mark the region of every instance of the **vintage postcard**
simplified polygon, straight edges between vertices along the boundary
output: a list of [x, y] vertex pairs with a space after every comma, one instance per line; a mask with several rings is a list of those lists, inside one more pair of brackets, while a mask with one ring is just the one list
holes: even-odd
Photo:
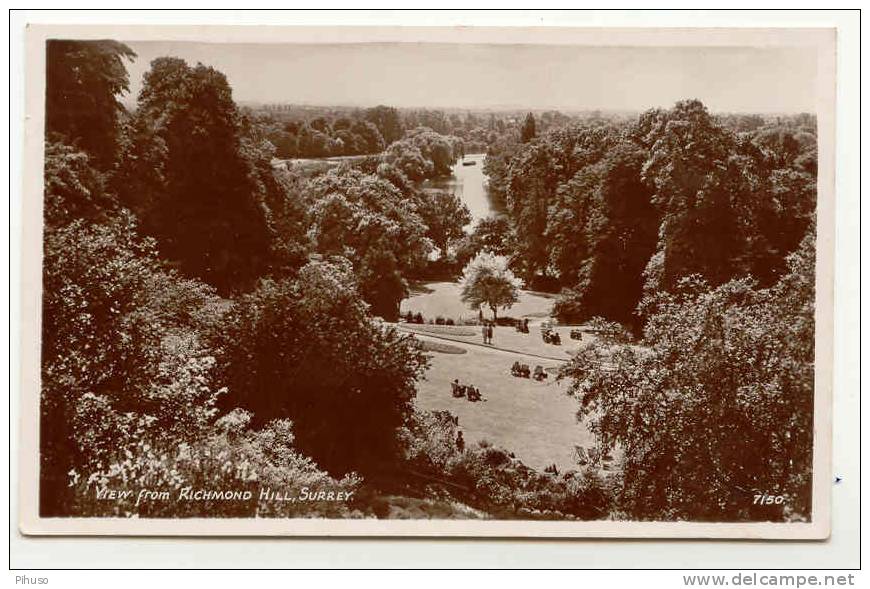
[[830, 532], [835, 71], [834, 29], [712, 29], [169, 27], [44, 26], [28, 28], [22, 344], [20, 527], [24, 534], [610, 537], [824, 539]]

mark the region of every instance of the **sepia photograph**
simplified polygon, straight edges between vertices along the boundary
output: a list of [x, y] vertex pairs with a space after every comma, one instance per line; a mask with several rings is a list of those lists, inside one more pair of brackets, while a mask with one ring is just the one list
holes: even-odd
[[39, 311], [27, 337], [34, 349], [22, 392], [21, 527], [28, 534], [338, 535], [825, 538], [830, 534], [834, 32], [821, 29], [527, 31], [528, 35], [414, 29], [366, 38], [287, 27], [198, 29], [56, 26], [29, 30], [27, 161], [33, 170], [28, 227], [39, 290], [24, 290]]

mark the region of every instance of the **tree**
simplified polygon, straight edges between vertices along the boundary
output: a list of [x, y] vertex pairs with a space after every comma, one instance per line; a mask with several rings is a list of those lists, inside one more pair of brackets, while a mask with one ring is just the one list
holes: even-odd
[[499, 215], [492, 216], [479, 219], [474, 228], [473, 234], [480, 242], [482, 249], [498, 256], [509, 256], [511, 252], [510, 242], [512, 238], [509, 220], [505, 216]]
[[622, 323], [632, 322], [643, 291], [643, 270], [654, 251], [660, 219], [651, 202], [652, 191], [641, 179], [641, 170], [646, 157], [645, 151], [627, 142], [619, 142], [611, 147], [603, 158], [594, 164], [587, 166], [561, 187], [546, 236], [551, 240], [551, 264], [558, 269], [561, 282], [572, 287], [562, 294], [554, 307], [554, 314], [562, 320], [579, 323], [599, 315]]
[[157, 327], [144, 312], [150, 279], [156, 269], [152, 243], [137, 237], [132, 219], [128, 215], [108, 224], [94, 224], [80, 219], [47, 231], [44, 245], [43, 278], [40, 450], [41, 461], [40, 510], [44, 517], [63, 513], [69, 487], [69, 472], [85, 463], [87, 449], [77, 443], [74, 425], [77, 404], [84, 394], [106, 395], [129, 410], [136, 408], [137, 395], [155, 374], [159, 337]]
[[418, 127], [407, 132], [405, 140], [419, 149], [422, 156], [432, 164], [432, 176], [449, 175], [452, 167], [458, 159], [462, 143], [458, 137], [443, 135], [427, 127]]
[[530, 111], [525, 118], [523, 124], [521, 131], [521, 143], [528, 143], [536, 137], [536, 124], [534, 116]]
[[372, 313], [392, 321], [398, 317], [399, 303], [408, 294], [404, 277], [409, 271], [422, 265], [431, 249], [431, 241], [425, 237], [426, 227], [417, 213], [415, 203], [405, 197], [394, 184], [382, 177], [343, 167], [313, 179], [306, 187], [306, 199], [310, 205], [312, 224], [309, 231], [315, 250], [327, 256], [340, 255], [350, 260], [359, 279], [360, 292], [364, 300], [372, 305]]
[[502, 208], [506, 208], [510, 161], [522, 145], [516, 141], [516, 136], [500, 136], [497, 140], [488, 142], [486, 158], [483, 163], [483, 172], [488, 177], [487, 191], [491, 199]]
[[450, 245], [464, 235], [464, 226], [471, 222], [471, 215], [469, 209], [459, 197], [454, 194], [443, 191], [424, 191], [421, 195], [418, 211], [427, 228], [427, 235], [440, 250], [442, 258], [447, 258]]
[[360, 149], [359, 153], [376, 154], [382, 152], [385, 147], [385, 141], [376, 126], [370, 122], [358, 120], [352, 124], [351, 130], [358, 138]]
[[512, 237], [510, 223], [507, 217], [502, 215], [498, 215], [479, 219], [471, 231], [455, 242], [455, 257], [459, 266], [464, 266], [480, 252], [484, 251], [500, 256], [510, 256], [512, 252]]
[[292, 419], [297, 448], [333, 474], [355, 471], [367, 475], [391, 467], [402, 452], [396, 436], [412, 414], [416, 380], [422, 376], [428, 361], [411, 338], [374, 321], [357, 291], [356, 279], [348, 261], [334, 257], [328, 262], [311, 262], [302, 269], [296, 280], [262, 281], [256, 291], [241, 297], [213, 336], [218, 350], [223, 382], [229, 389], [225, 407], [239, 406], [254, 413], [252, 424], [256, 428], [274, 419]]
[[741, 223], [737, 206], [747, 162], [734, 157], [737, 151], [733, 135], [715, 122], [702, 103], [696, 100], [679, 101], [672, 110], [657, 117], [653, 130], [648, 136], [652, 143], [648, 160], [644, 165], [644, 180], [655, 186], [652, 201], [660, 212], [662, 220], [656, 254], [652, 257], [646, 269], [646, 289], [651, 292], [672, 288], [680, 278], [693, 274], [700, 274], [713, 285], [722, 284], [736, 274], [737, 258], [742, 254], [747, 235], [738, 229]]
[[55, 133], [64, 137], [67, 143], [76, 143], [90, 155], [100, 169], [108, 169], [114, 161], [117, 147], [118, 117], [124, 109], [117, 96], [129, 88], [128, 74], [124, 64], [125, 59], [131, 61], [137, 56], [129, 47], [116, 41], [106, 40], [92, 41], [48, 40], [46, 44], [46, 110], [45, 127], [47, 135]]
[[510, 308], [518, 299], [518, 290], [520, 286], [520, 282], [508, 268], [508, 262], [506, 258], [486, 252], [480, 252], [463, 270], [463, 274], [460, 282], [462, 290], [461, 295], [462, 301], [470, 304], [473, 309], [479, 309], [485, 305], [489, 306], [493, 313], [493, 318], [497, 319], [497, 308]]
[[392, 143], [383, 157], [384, 163], [394, 166], [409, 179], [413, 181], [420, 181], [432, 176], [434, 168], [431, 161], [427, 160], [423, 155], [418, 147], [408, 140], [403, 140]]
[[117, 209], [117, 201], [105, 186], [103, 175], [92, 165], [92, 159], [88, 154], [73, 146], [53, 141], [47, 141], [45, 147], [44, 176], [44, 219], [47, 226], [59, 226], [80, 218], [96, 219], [108, 212]]
[[565, 245], [547, 238], [546, 234], [556, 215], [574, 214], [574, 229], [584, 224], [583, 211], [575, 209], [585, 206], [582, 201], [578, 203], [557, 203], [560, 189], [580, 171], [602, 159], [617, 135], [609, 127], [576, 125], [551, 131], [536, 141], [525, 145], [510, 161], [506, 193], [506, 202], [516, 240], [516, 249], [512, 264], [528, 283], [540, 277], [552, 277], [556, 269], [551, 266], [554, 248]]
[[[561, 376], [573, 379], [570, 391], [581, 403], [581, 419], [588, 419], [603, 454], [617, 449], [622, 455], [622, 489], [618, 499], [620, 508], [636, 519], [661, 520], [722, 521], [806, 520], [810, 517], [812, 476], [814, 356], [814, 240], [811, 232], [788, 262], [789, 273], [770, 289], [757, 290], [750, 279], [734, 280], [713, 289], [697, 277], [682, 279], [673, 293], [662, 293], [644, 302], [649, 308], [642, 346], [613, 346], [611, 341], [589, 345], [574, 357]], [[753, 497], [763, 493], [784, 498], [778, 505], [757, 505]]]
[[[268, 267], [271, 240], [263, 181], [258, 175], [264, 170], [271, 171], [267, 164], [258, 168], [256, 159], [268, 159], [270, 155], [243, 141], [241, 118], [232, 97], [232, 91], [223, 74], [201, 64], [190, 68], [182, 59], [160, 58], [153, 61], [144, 81], [138, 100], [137, 120], [130, 126], [137, 131], [121, 163], [120, 176], [139, 180], [131, 186], [118, 185], [123, 202], [134, 203], [142, 210], [145, 226], [157, 239], [163, 256], [178, 261], [185, 274], [204, 279], [224, 292], [251, 284]], [[148, 165], [143, 166], [141, 154], [148, 154]], [[138, 190], [147, 184], [151, 190], [148, 194]]]
[[375, 125], [383, 138], [384, 142], [388, 145], [402, 138], [404, 130], [399, 113], [395, 108], [380, 105], [366, 110], [365, 115], [366, 119]]

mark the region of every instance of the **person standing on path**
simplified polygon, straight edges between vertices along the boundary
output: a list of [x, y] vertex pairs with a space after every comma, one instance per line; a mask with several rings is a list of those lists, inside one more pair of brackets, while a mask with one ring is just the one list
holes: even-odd
[[493, 327], [491, 323], [487, 326], [487, 337], [489, 341], [489, 344], [492, 344], [493, 336]]
[[488, 343], [488, 327], [486, 323], [482, 323], [482, 333], [484, 345]]

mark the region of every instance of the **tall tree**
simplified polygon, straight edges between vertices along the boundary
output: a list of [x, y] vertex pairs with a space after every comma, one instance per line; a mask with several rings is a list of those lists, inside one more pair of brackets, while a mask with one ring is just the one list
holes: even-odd
[[536, 128], [536, 122], [533, 114], [530, 111], [526, 116], [523, 123], [521, 131], [521, 143], [528, 143], [537, 136]]
[[[516, 253], [512, 262], [528, 284], [538, 277], [552, 277], [555, 269], [551, 267], [551, 250], [559, 245], [546, 237], [547, 229], [554, 220], [553, 215], [563, 215], [571, 207], [555, 206], [561, 187], [581, 170], [602, 158], [613, 141], [614, 133], [608, 127], [576, 125], [551, 131], [537, 141], [527, 144], [509, 161], [506, 201], [516, 239]], [[581, 211], [575, 211], [575, 228], [583, 225]]]
[[427, 234], [439, 249], [443, 258], [447, 258], [450, 246], [458, 239], [464, 235], [464, 226], [471, 222], [471, 215], [467, 206], [456, 194], [440, 191], [426, 191], [421, 195], [418, 211], [427, 228]]
[[407, 294], [407, 285], [403, 277], [411, 270], [421, 265], [431, 249], [431, 241], [425, 237], [426, 227], [417, 213], [415, 203], [405, 197], [393, 183], [381, 177], [348, 168], [340, 168], [316, 178], [307, 185], [306, 197], [311, 207], [312, 223], [310, 233], [316, 251], [326, 255], [340, 255], [350, 260], [359, 279], [359, 289], [363, 299], [371, 305], [373, 314], [392, 320], [398, 317], [399, 303]]
[[735, 198], [740, 188], [735, 184], [743, 178], [742, 166], [730, 157], [737, 151], [734, 136], [716, 122], [700, 101], [690, 100], [680, 102], [662, 117], [658, 118], [650, 138], [652, 143], [649, 158], [644, 167], [644, 178], [654, 186], [653, 202], [661, 213], [662, 223], [657, 251], [646, 268], [647, 290], [653, 291], [672, 288], [680, 278], [695, 273], [702, 275], [712, 284], [722, 284], [735, 274], [735, 260], [742, 252], [741, 243], [746, 237], [740, 234]]
[[[268, 265], [271, 238], [264, 201], [265, 189], [258, 175], [254, 150], [243, 142], [239, 114], [224, 74], [201, 64], [191, 67], [178, 58], [160, 58], [153, 61], [145, 77], [133, 126], [137, 133], [122, 161], [120, 176], [136, 179], [138, 189], [147, 183], [154, 190], [146, 196], [121, 183], [118, 188], [126, 202], [137, 203], [145, 218], [145, 226], [157, 237], [162, 254], [178, 262], [187, 274], [201, 278], [225, 291], [250, 284]], [[141, 166], [143, 153], [153, 160], [151, 175]]]
[[551, 262], [559, 271], [562, 284], [574, 286], [561, 296], [554, 308], [555, 314], [564, 320], [578, 323], [599, 315], [621, 323], [633, 322], [635, 309], [641, 298], [643, 283], [642, 272], [655, 248], [660, 218], [651, 203], [652, 190], [641, 180], [641, 170], [646, 157], [646, 151], [625, 141], [613, 145], [602, 160], [586, 167], [560, 188], [558, 203], [554, 206], [547, 235], [553, 242]]
[[46, 109], [45, 126], [47, 134], [57, 133], [65, 137], [66, 143], [76, 143], [88, 153], [99, 168], [106, 169], [113, 163], [117, 149], [118, 121], [119, 114], [124, 110], [118, 99], [119, 95], [129, 89], [128, 73], [124, 64], [125, 60], [131, 61], [136, 55], [126, 44], [109, 40], [90, 41], [48, 40], [46, 48]]
[[373, 322], [357, 290], [355, 275], [347, 261], [336, 258], [331, 261], [305, 265], [296, 280], [262, 281], [257, 290], [240, 298], [214, 335], [220, 356], [223, 379], [230, 391], [224, 403], [228, 407], [238, 406], [254, 412], [255, 427], [280, 417], [292, 419], [297, 448], [332, 473], [358, 472], [367, 475], [381, 472], [395, 464], [400, 453], [397, 433], [412, 415], [416, 380], [422, 376], [428, 360], [409, 337]]
[[365, 118], [375, 125], [383, 138], [384, 142], [388, 145], [402, 138], [404, 130], [399, 112], [395, 108], [381, 105], [368, 109], [365, 113]]

